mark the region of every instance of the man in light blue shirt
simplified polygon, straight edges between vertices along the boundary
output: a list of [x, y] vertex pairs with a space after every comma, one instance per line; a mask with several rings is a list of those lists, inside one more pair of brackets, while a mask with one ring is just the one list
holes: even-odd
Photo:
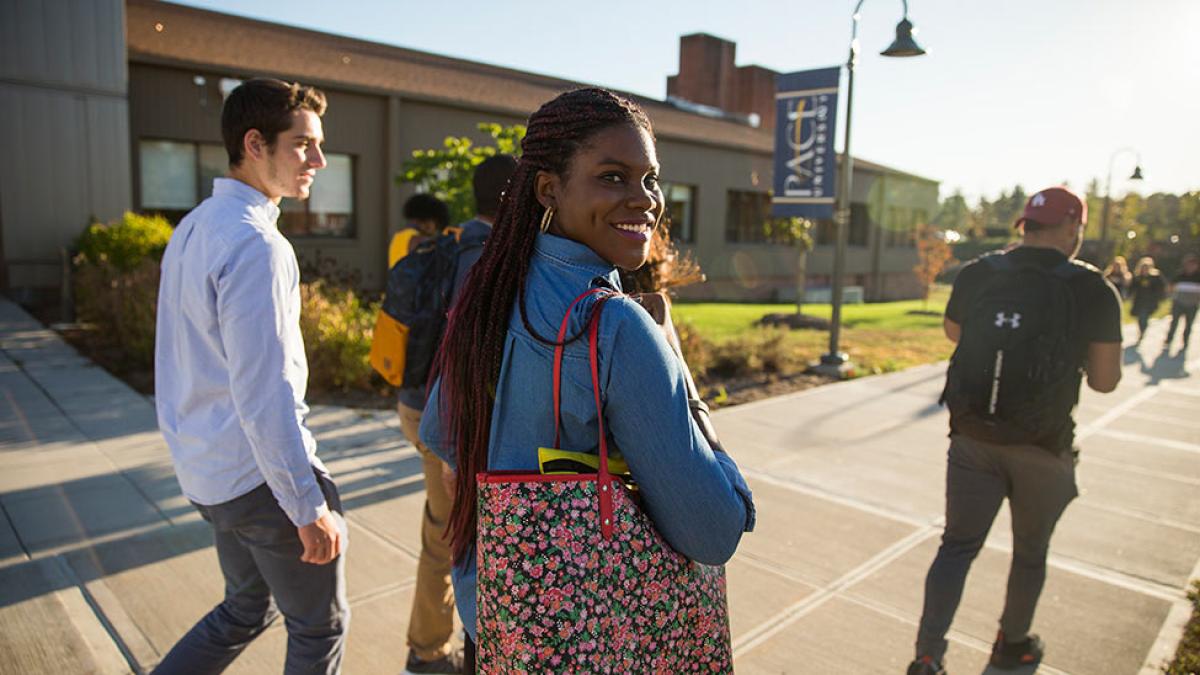
[[316, 171], [327, 165], [322, 151], [325, 96], [313, 88], [260, 78], [243, 83], [229, 95], [222, 112], [222, 131], [230, 163], [229, 178], [216, 178], [212, 195], [181, 220], [164, 254], [158, 302], [155, 367], [157, 414], [184, 493], [214, 528], [215, 544], [225, 581], [225, 599], [189, 631], [162, 660], [155, 673], [219, 673], [223, 669], [282, 612], [289, 635], [285, 672], [339, 673], [349, 615], [344, 579], [345, 524], [336, 487], [316, 453], [316, 441], [304, 424], [307, 365], [299, 324], [299, 269], [293, 249], [276, 225], [281, 197], [307, 199]]

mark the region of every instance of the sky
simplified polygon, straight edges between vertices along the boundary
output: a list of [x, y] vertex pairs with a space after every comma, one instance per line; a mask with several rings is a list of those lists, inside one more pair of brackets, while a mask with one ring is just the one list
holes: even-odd
[[[864, 0], [859, 33], [862, 55], [856, 68], [851, 147], [853, 155], [941, 181], [942, 197], [959, 189], [971, 200], [1022, 185], [1028, 191], [1065, 182], [1079, 191], [1098, 178], [1102, 192], [1111, 165], [1113, 194], [1194, 191], [1200, 185], [1200, 0], [909, 0], [909, 14], [927, 56], [891, 59], [877, 54], [890, 44], [904, 9], [900, 0]], [[847, 58], [854, 0], [611, 0], [602, 4], [545, 0], [420, 0], [289, 0], [176, 0], [183, 4], [595, 84], [660, 99], [666, 96], [666, 78], [678, 71], [679, 36], [702, 31], [737, 43], [737, 65], [760, 65], [783, 73], [840, 64]], [[1140, 158], [1145, 181], [1127, 180]], [[838, 150], [842, 148], [844, 113], [839, 113]]]

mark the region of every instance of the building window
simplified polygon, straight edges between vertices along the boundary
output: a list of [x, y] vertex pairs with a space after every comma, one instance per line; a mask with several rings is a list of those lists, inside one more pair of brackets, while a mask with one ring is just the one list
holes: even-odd
[[695, 186], [673, 183], [663, 183], [662, 189], [670, 222], [670, 232], [671, 239], [678, 242], [691, 243], [695, 241], [694, 221], [697, 190]]
[[[861, 203], [851, 203], [851, 220], [847, 236], [847, 246], [867, 246], [869, 241], [869, 235], [871, 224], [868, 205]], [[836, 245], [836, 221], [832, 219], [816, 220], [814, 238], [816, 245]]]
[[[213, 179], [226, 174], [228, 162], [226, 150], [221, 144], [150, 140], [143, 140], [139, 142], [141, 210], [160, 213], [176, 224], [189, 211], [211, 194]], [[317, 172], [309, 199], [303, 202], [287, 199], [281, 201], [280, 231], [289, 236], [354, 237], [353, 159], [349, 154], [326, 154], [327, 168]]]
[[924, 222], [925, 211], [893, 206], [889, 208], [887, 225], [884, 230], [885, 238], [885, 244], [889, 247], [915, 247], [915, 235], [916, 225], [918, 221]]
[[816, 221], [814, 237], [815, 245], [836, 245], [836, 225], [834, 220], [830, 219], [824, 219]]
[[309, 200], [301, 201], [286, 198], [281, 201], [280, 229], [285, 235], [299, 237], [340, 237], [347, 238], [355, 236], [353, 186], [353, 159], [350, 155], [326, 153], [327, 166], [316, 173]]
[[851, 203], [851, 211], [850, 226], [847, 235], [847, 244], [850, 246], [867, 246], [868, 242], [870, 226], [871, 224], [868, 206], [862, 203]]
[[227, 156], [223, 146], [216, 144], [203, 144], [158, 140], [144, 140], [139, 142], [140, 178], [140, 207], [143, 211], [160, 213], [173, 222], [177, 222], [201, 201], [211, 195], [213, 179], [225, 174], [227, 167]]
[[730, 190], [727, 196], [726, 242], [734, 243], [758, 243], [767, 241], [764, 225], [770, 214], [770, 193]]
[[140, 158], [141, 199], [143, 209], [169, 211], [189, 210], [198, 202], [198, 170], [195, 144], [164, 141], [141, 141], [139, 150]]

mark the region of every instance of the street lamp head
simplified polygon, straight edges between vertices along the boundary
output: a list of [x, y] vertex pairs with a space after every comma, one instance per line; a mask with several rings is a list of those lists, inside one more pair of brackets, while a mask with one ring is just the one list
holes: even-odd
[[926, 51], [918, 45], [913, 37], [913, 25], [906, 17], [897, 24], [895, 41], [885, 50], [880, 55], [894, 57], [904, 57], [925, 55]]
[[1131, 176], [1130, 175], [1130, 180], [1143, 180], [1143, 176], [1142, 171], [1140, 165], [1136, 165], [1134, 170]]

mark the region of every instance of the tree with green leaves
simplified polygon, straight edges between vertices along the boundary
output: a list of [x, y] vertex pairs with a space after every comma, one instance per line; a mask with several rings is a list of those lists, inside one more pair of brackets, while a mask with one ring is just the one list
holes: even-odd
[[524, 125], [502, 126], [496, 123], [479, 123], [478, 130], [491, 137], [493, 145], [477, 145], [472, 139], [464, 136], [447, 136], [439, 149], [414, 150], [412, 158], [403, 163], [401, 173], [395, 178], [398, 184], [410, 183], [416, 185], [418, 190], [430, 193], [445, 203], [449, 209], [452, 224], [461, 223], [473, 217], [476, 213], [472, 187], [472, 179], [475, 167], [487, 158], [500, 154], [520, 155], [520, 144], [527, 130]]
[[796, 217], [770, 218], [763, 223], [763, 231], [768, 241], [790, 245], [796, 248], [798, 254], [797, 265], [797, 315], [801, 314], [806, 291], [807, 253], [812, 250], [814, 242], [810, 232], [814, 224], [812, 220]]
[[962, 233], [967, 231], [970, 226], [971, 209], [961, 191], [957, 189], [940, 203], [938, 212], [932, 223], [943, 230], [951, 230]]

